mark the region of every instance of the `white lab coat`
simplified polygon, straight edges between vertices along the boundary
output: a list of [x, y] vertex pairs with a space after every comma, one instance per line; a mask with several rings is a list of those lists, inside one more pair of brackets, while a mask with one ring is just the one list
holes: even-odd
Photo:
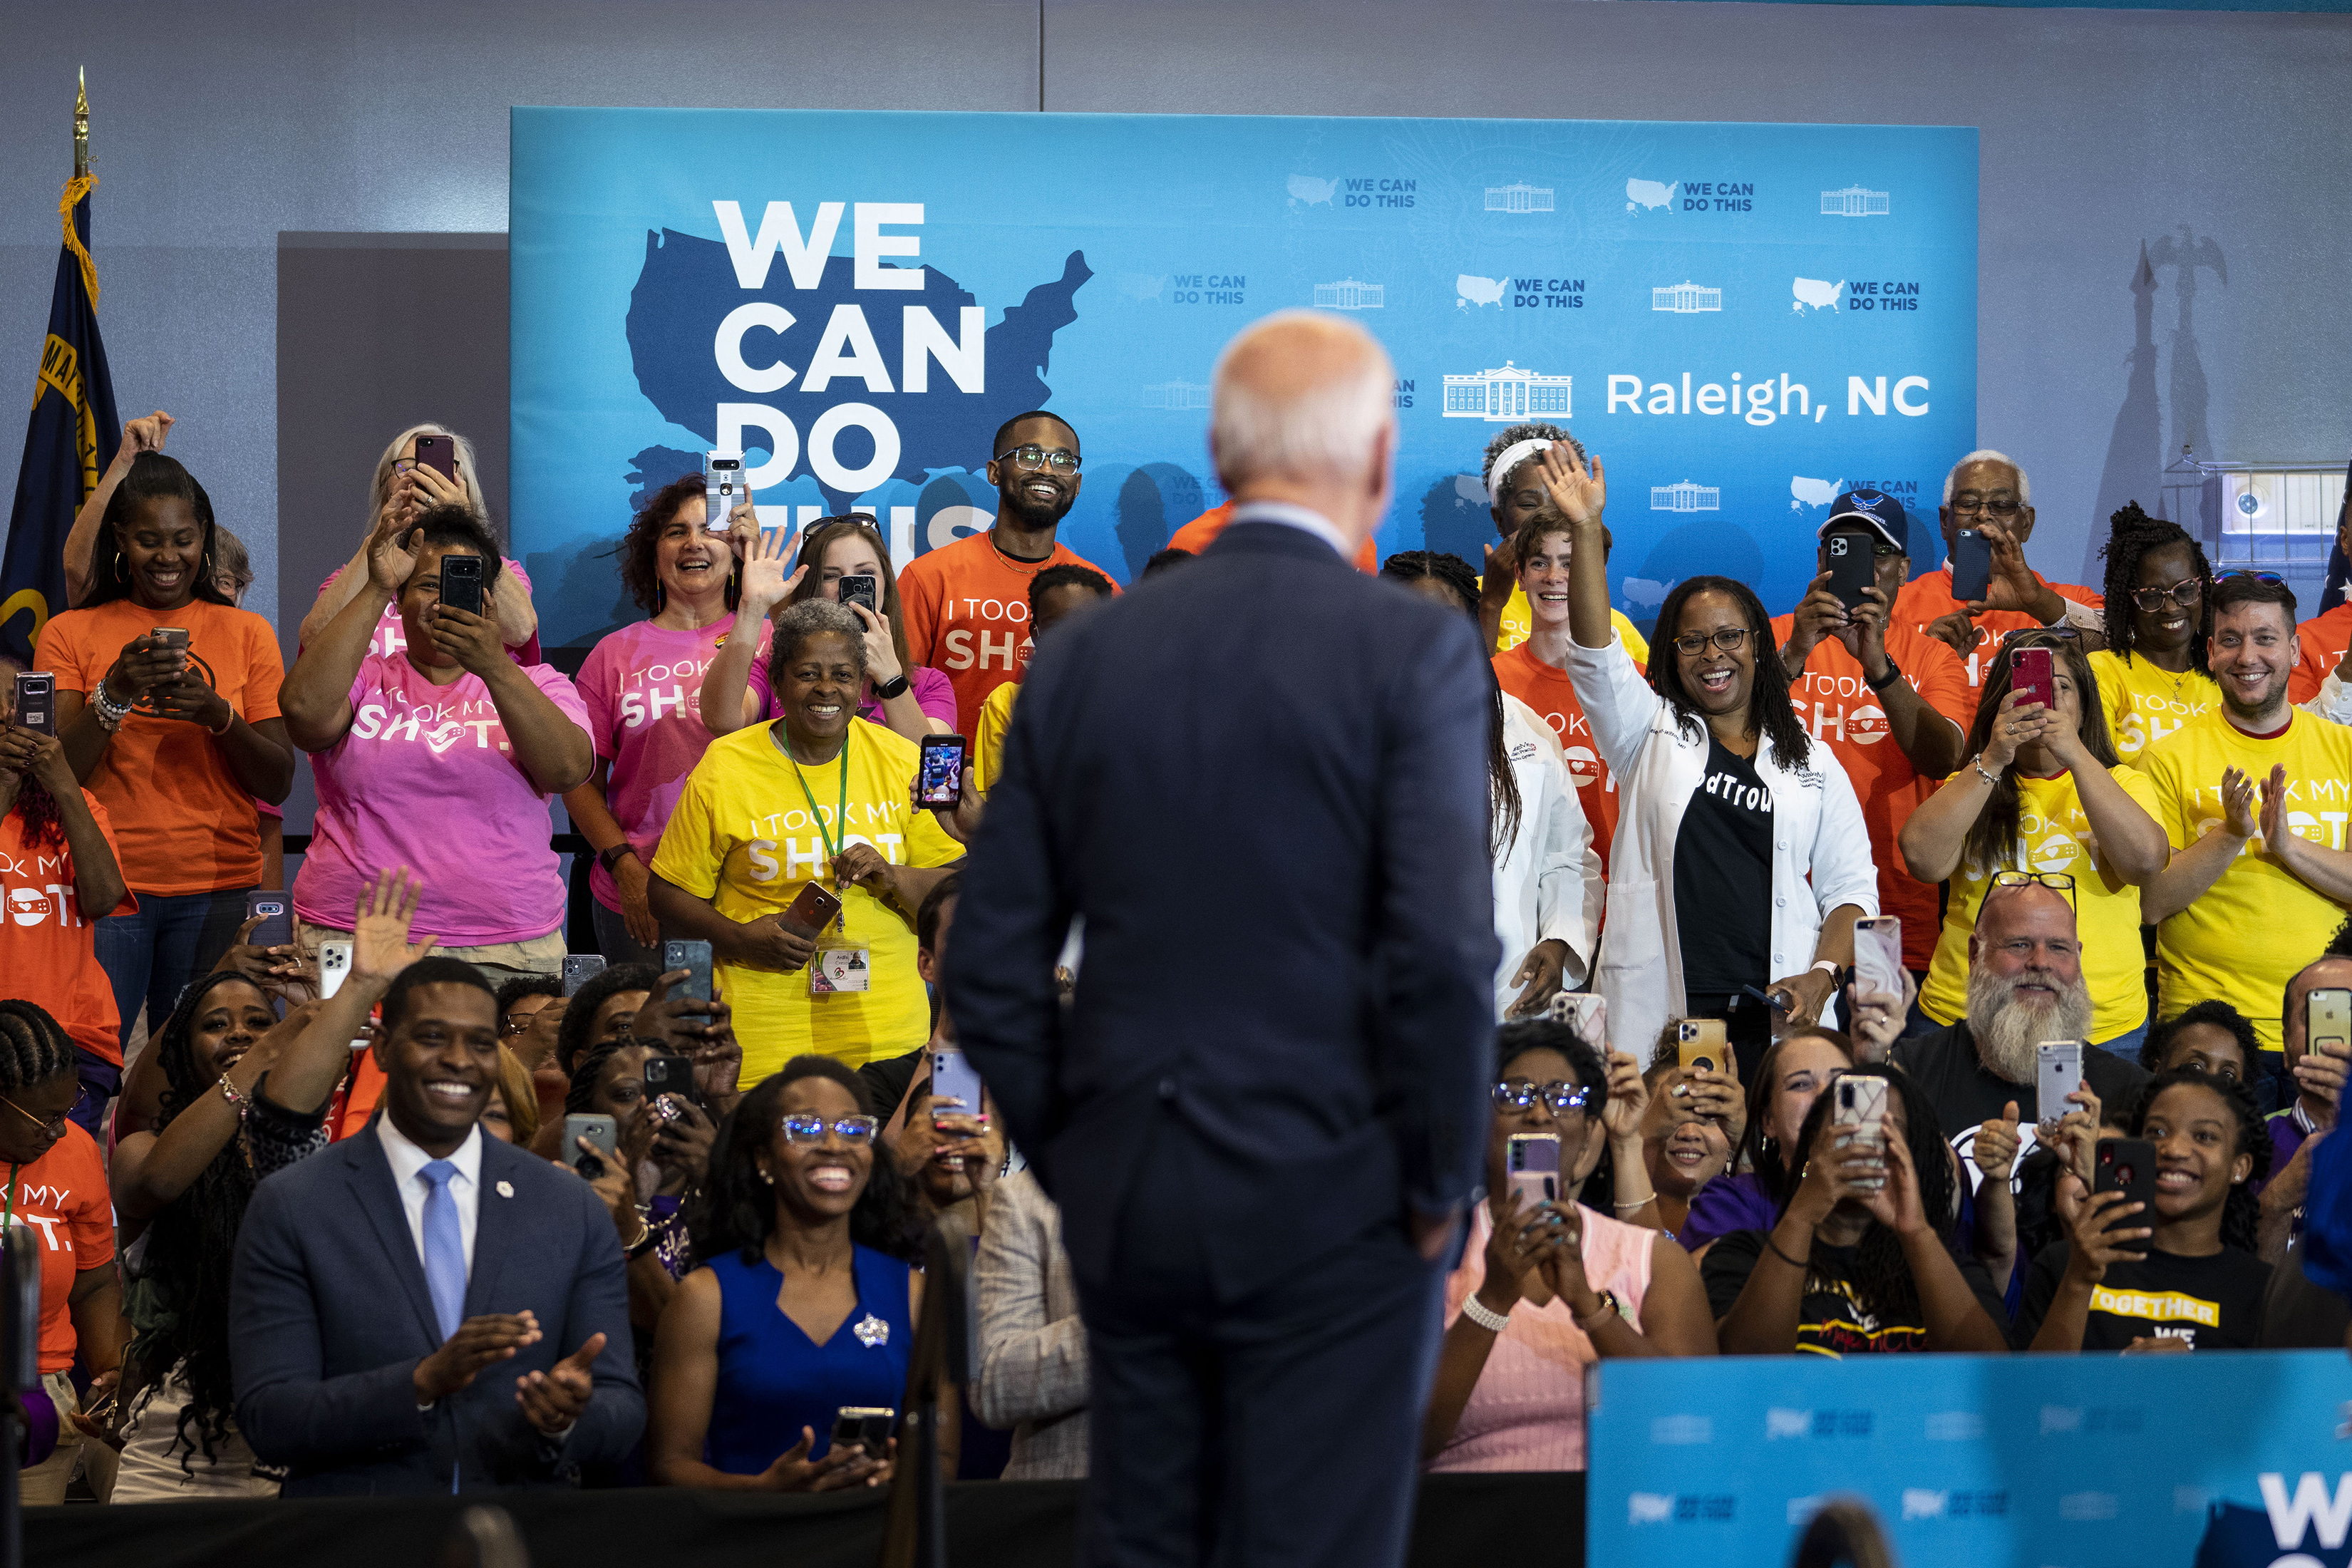
[[1581, 989], [1590, 974], [1604, 889], [1598, 854], [1559, 740], [1543, 719], [1520, 700], [1505, 694], [1505, 743], [1522, 806], [1518, 831], [1494, 867], [1495, 919], [1503, 954], [1495, 979], [1497, 1020], [1521, 989], [1510, 982], [1530, 950], [1539, 942], [1556, 938], [1566, 943], [1571, 955], [1562, 978], [1563, 989]]
[[[1653, 690], [1612, 631], [1610, 646], [1596, 650], [1571, 646], [1566, 668], [1601, 752], [1619, 782], [1621, 812], [1610, 859], [1605, 925], [1595, 988], [1607, 999], [1612, 1043], [1645, 1061], [1664, 1023], [1685, 1012], [1685, 986], [1675, 907], [1675, 851], [1686, 803], [1705, 780], [1709, 749], [1706, 729], [1695, 721], [1685, 730], [1671, 705]], [[1851, 903], [1869, 916], [1878, 913], [1877, 880], [1865, 825], [1852, 784], [1826, 744], [1815, 742], [1805, 767], [1786, 768], [1762, 745], [1753, 764], [1772, 797], [1773, 844], [1769, 980], [1801, 973], [1813, 963], [1821, 927], [1828, 911]], [[1654, 657], [1673, 658], [1672, 647], [1660, 647]]]

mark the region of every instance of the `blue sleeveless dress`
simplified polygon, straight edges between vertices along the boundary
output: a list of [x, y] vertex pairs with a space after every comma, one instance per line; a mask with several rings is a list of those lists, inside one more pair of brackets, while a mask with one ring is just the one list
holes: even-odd
[[776, 1305], [784, 1282], [781, 1271], [763, 1257], [747, 1263], [740, 1250], [709, 1261], [722, 1291], [722, 1316], [718, 1344], [718, 1379], [706, 1442], [707, 1462], [723, 1473], [758, 1475], [799, 1441], [803, 1426], [814, 1430], [811, 1459], [827, 1453], [835, 1413], [841, 1406], [900, 1407], [905, 1394], [913, 1333], [908, 1313], [909, 1265], [860, 1246], [853, 1253], [857, 1304], [824, 1344], [817, 1344]]

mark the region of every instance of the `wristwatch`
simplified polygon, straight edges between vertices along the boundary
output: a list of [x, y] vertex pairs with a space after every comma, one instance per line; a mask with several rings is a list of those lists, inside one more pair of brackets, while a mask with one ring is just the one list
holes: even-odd
[[625, 840], [600, 852], [597, 858], [600, 864], [609, 876], [614, 875], [618, 859], [622, 857], [635, 854], [634, 846]]
[[910, 679], [903, 670], [899, 675], [888, 683], [877, 684], [874, 689], [876, 699], [881, 701], [892, 700], [903, 694], [909, 689]]
[[1889, 656], [1886, 659], [1887, 672], [1884, 679], [1871, 679], [1865, 671], [1865, 682], [1874, 691], [1885, 691], [1903, 679], [1902, 673]]

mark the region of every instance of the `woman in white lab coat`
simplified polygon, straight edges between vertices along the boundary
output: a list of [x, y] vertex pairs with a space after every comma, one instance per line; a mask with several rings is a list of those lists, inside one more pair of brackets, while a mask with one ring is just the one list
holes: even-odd
[[1775, 1028], [1818, 1023], [1852, 954], [1853, 921], [1877, 912], [1876, 879], [1866, 831], [1853, 786], [1827, 747], [1813, 745], [1793, 710], [1764, 608], [1746, 584], [1702, 575], [1678, 584], [1661, 607], [1646, 679], [1612, 629], [1601, 526], [1606, 479], [1597, 460], [1588, 471], [1570, 448], [1557, 444], [1538, 457], [1557, 515], [1530, 521], [1528, 531], [1567, 530], [1570, 559], [1548, 569], [1566, 575], [1572, 639], [1566, 670], [1622, 794], [1596, 987], [1608, 1000], [1613, 1037], [1649, 1040], [1673, 1016], [1725, 1016], [1743, 1061], [1759, 1054]]

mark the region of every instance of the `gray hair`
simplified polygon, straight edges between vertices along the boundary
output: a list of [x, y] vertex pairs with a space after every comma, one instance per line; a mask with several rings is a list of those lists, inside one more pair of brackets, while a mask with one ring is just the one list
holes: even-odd
[[372, 531], [395, 482], [394, 465], [409, 441], [420, 435], [444, 435], [451, 439], [453, 454], [470, 508], [487, 521], [490, 513], [479, 483], [479, 471], [473, 446], [467, 438], [439, 423], [428, 421], [411, 426], [394, 437], [380, 458], [373, 479], [363, 532]]
[[849, 638], [861, 681], [868, 672], [863, 624], [851, 609], [831, 599], [813, 598], [790, 605], [773, 616], [773, 637], [769, 668], [772, 688], [782, 687], [784, 669], [812, 636], [841, 633]]
[[[1220, 473], [1228, 487], [1253, 475], [1351, 476], [1370, 463], [1376, 440], [1392, 419], [1395, 370], [1376, 339], [1356, 323], [1307, 310], [1286, 310], [1265, 318], [1238, 334], [1221, 353], [1213, 378], [1211, 439]], [[1235, 362], [1269, 332], [1293, 332], [1305, 327], [1328, 340], [1353, 339], [1359, 351], [1349, 373], [1309, 386], [1273, 394], [1235, 372]]]
[[1979, 449], [1965, 455], [1948, 471], [1943, 487], [1942, 502], [1948, 506], [1954, 492], [1956, 478], [1960, 469], [1972, 464], [1981, 462], [1999, 463], [2009, 467], [2017, 474], [2020, 505], [2031, 506], [2031, 491], [2030, 479], [2021, 466], [2004, 453], [1991, 449]]

